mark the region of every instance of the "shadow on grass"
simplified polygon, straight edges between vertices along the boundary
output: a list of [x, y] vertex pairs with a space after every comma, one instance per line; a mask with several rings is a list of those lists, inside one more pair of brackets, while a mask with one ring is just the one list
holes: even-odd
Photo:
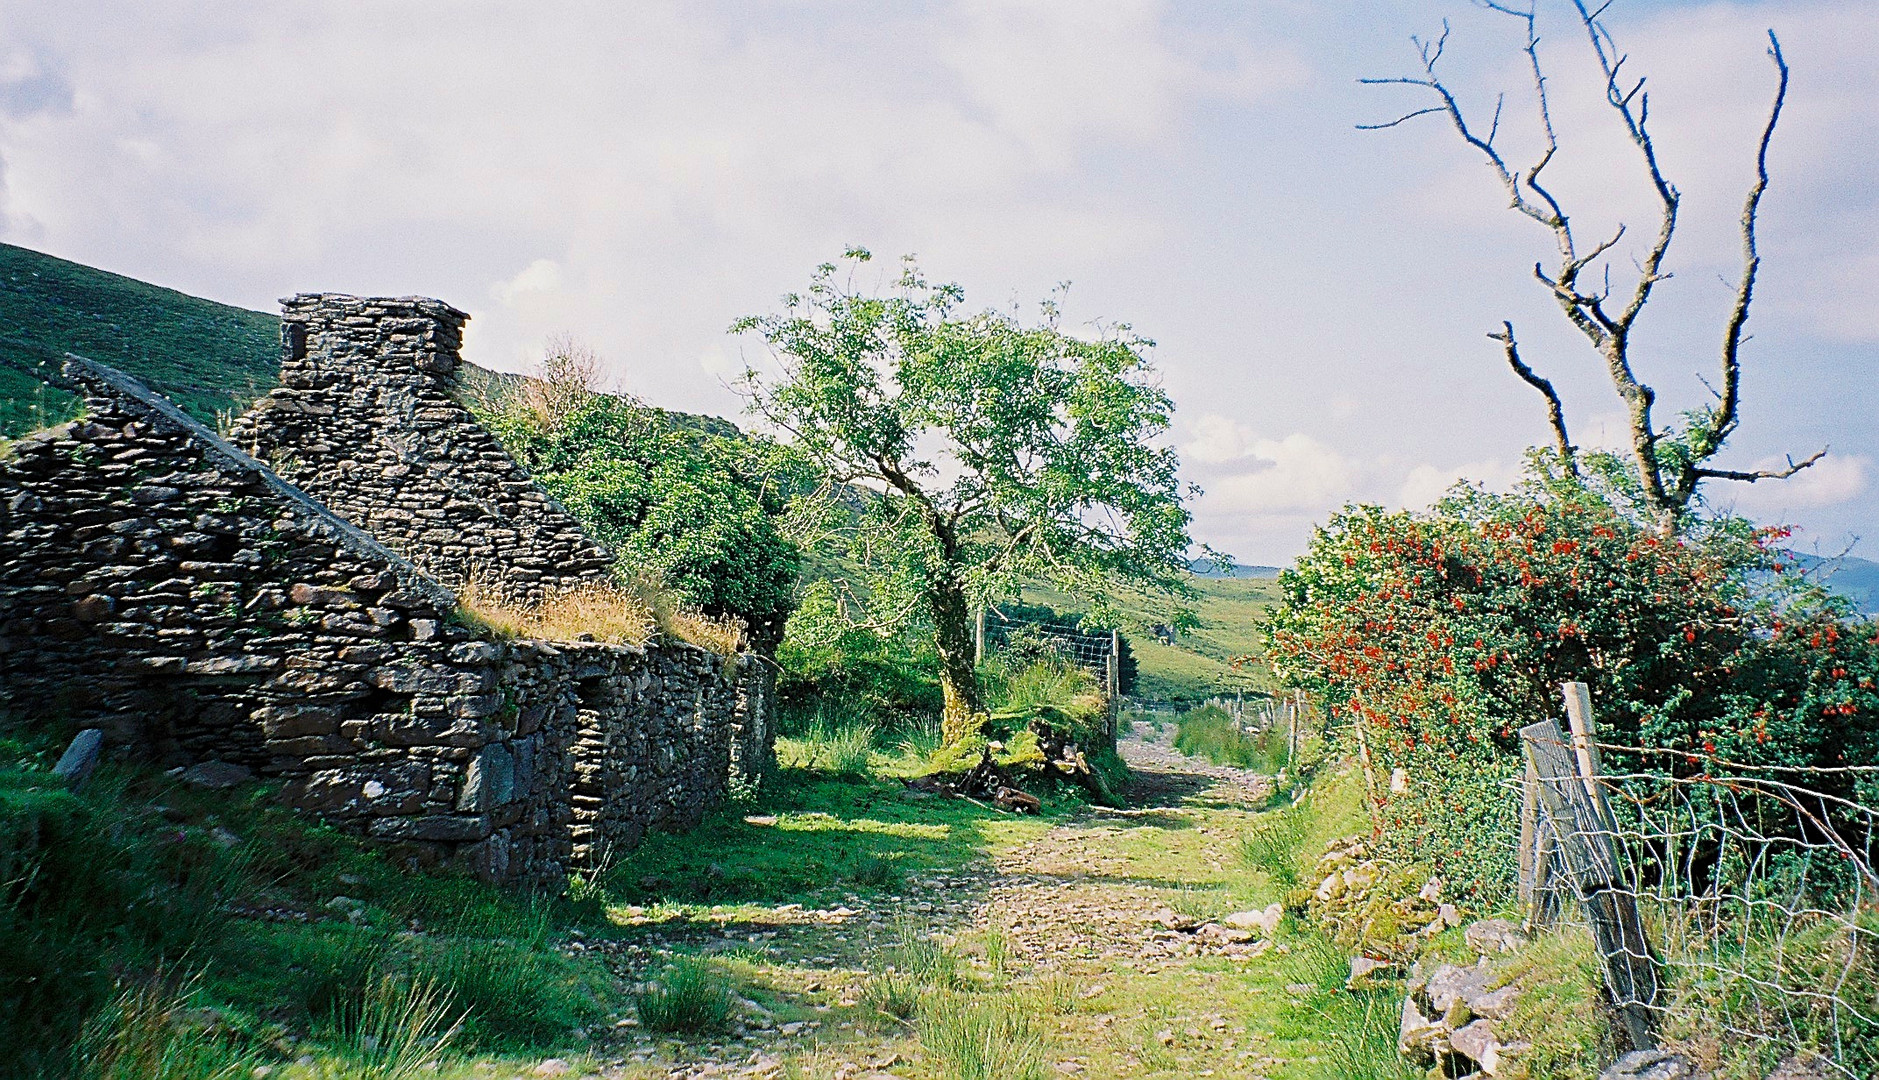
[[[602, 881], [607, 896], [621, 902], [648, 906], [660, 904], [825, 903], [850, 894], [893, 892], [913, 876], [964, 869], [983, 860], [990, 845], [989, 831], [1012, 816], [962, 799], [910, 798], [899, 783], [784, 769], [777, 772], [758, 806], [722, 809], [689, 833], [650, 835], [638, 849], [621, 859]], [[1048, 817], [1066, 813], [1071, 804], [1046, 805]]]

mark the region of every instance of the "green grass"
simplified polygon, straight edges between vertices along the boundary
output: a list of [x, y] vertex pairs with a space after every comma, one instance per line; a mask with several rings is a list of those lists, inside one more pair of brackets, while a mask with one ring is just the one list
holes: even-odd
[[1287, 732], [1277, 725], [1258, 735], [1245, 733], [1227, 711], [1217, 706], [1207, 705], [1184, 712], [1178, 720], [1175, 747], [1185, 753], [1221, 764], [1246, 768], [1274, 775], [1288, 764], [1289, 747]]
[[366, 986], [359, 998], [338, 1011], [321, 1035], [345, 1075], [363, 1080], [406, 1080], [427, 1071], [435, 1071], [463, 1024], [463, 1013], [456, 1009], [451, 990], [435, 981], [380, 975]]
[[649, 1030], [671, 1033], [699, 1034], [720, 1030], [729, 1022], [732, 1006], [732, 994], [729, 981], [706, 961], [693, 957], [680, 957], [667, 966], [648, 987], [637, 995], [635, 1005], [640, 1020]]
[[[758, 806], [722, 810], [685, 835], [654, 834], [616, 865], [601, 884], [614, 900], [641, 905], [705, 905], [839, 902], [843, 894], [937, 870], [953, 869], [981, 858], [991, 840], [1012, 830], [1031, 830], [1043, 824], [958, 799], [908, 797], [899, 783], [889, 780], [827, 774], [791, 766], [771, 777]], [[1046, 795], [1046, 819], [1085, 804], [1071, 791]]]
[[779, 737], [776, 742], [777, 761], [782, 767], [846, 778], [862, 778], [868, 774], [878, 728], [872, 722], [850, 719], [836, 720], [817, 714], [800, 735]]
[[78, 402], [67, 392], [47, 386], [68, 351], [114, 366], [142, 379], [212, 427], [222, 415], [240, 411], [278, 381], [278, 317], [213, 302], [11, 245], [0, 244], [0, 437], [12, 437], [77, 415]]
[[919, 1026], [922, 1047], [945, 1080], [1043, 1080], [1050, 1072], [1050, 1054], [1041, 1027], [1013, 1001], [981, 1001], [955, 994], [939, 998], [922, 1010]]
[[[214, 1075], [214, 1061], [279, 1062], [283, 1033], [309, 1040], [356, 1076], [377, 1075], [346, 1052], [346, 1033], [396, 1014], [412, 1021], [447, 1006], [448, 1023], [410, 1029], [426, 1039], [453, 1028], [450, 1045], [472, 1052], [549, 1050], [624, 1007], [623, 990], [598, 959], [558, 948], [573, 927], [594, 935], [612, 931], [599, 902], [533, 899], [448, 874], [409, 874], [355, 841], [275, 806], [267, 788], [217, 793], [186, 788], [153, 771], [105, 764], [80, 794], [67, 793], [48, 771], [59, 741], [16, 736], [0, 739], [0, 1076], [68, 1075], [83, 1061], [98, 1075]], [[247, 910], [292, 913], [272, 920], [239, 916]], [[197, 1014], [216, 1018], [207, 1029], [190, 1027]]]
[[1301, 885], [1302, 864], [1311, 856], [1303, 850], [1311, 823], [1307, 811], [1295, 807], [1269, 812], [1241, 837], [1239, 855], [1242, 864], [1248, 868], [1264, 872], [1279, 889], [1287, 893]]
[[[1193, 577], [1188, 581], [1200, 594], [1194, 608], [1201, 625], [1168, 646], [1145, 634], [1130, 634], [1129, 645], [1137, 661], [1137, 682], [1132, 696], [1146, 701], [1187, 702], [1267, 687], [1265, 664], [1235, 664], [1239, 658], [1260, 655], [1264, 647], [1258, 627], [1263, 610], [1277, 599], [1276, 582], [1269, 579], [1220, 579]], [[1083, 605], [1076, 597], [1045, 587], [1030, 587], [1024, 591], [1024, 600], [1067, 612], [1079, 610]]]

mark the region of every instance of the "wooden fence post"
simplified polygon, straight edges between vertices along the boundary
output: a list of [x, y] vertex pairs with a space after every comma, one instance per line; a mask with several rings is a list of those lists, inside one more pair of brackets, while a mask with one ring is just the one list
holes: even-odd
[[1551, 826], [1552, 836], [1581, 901], [1606, 970], [1607, 988], [1633, 1049], [1654, 1049], [1659, 982], [1657, 967], [1644, 932], [1635, 897], [1623, 873], [1611, 825], [1612, 818], [1595, 775], [1581, 773], [1573, 747], [1555, 721], [1548, 720], [1521, 728], [1521, 737], [1536, 778], [1537, 803]]

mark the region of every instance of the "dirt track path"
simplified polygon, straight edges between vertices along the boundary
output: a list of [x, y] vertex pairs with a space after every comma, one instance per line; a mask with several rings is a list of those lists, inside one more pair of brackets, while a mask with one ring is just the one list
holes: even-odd
[[1194, 934], [1191, 925], [1254, 905], [1246, 872], [1236, 864], [1239, 839], [1271, 790], [1267, 777], [1188, 758], [1171, 748], [1172, 727], [1161, 733], [1140, 725], [1118, 744], [1134, 775], [1128, 810], [1092, 807], [991, 846], [986, 859], [909, 881], [893, 894], [856, 897], [833, 911], [797, 912], [752, 936], [750, 923], [724, 927], [716, 942], [688, 935], [687, 946], [726, 950], [760, 938], [767, 955], [758, 975], [777, 994], [814, 1011], [756, 1021], [730, 1039], [707, 1046], [640, 1040], [632, 1056], [595, 1055], [600, 1076], [623, 1077], [879, 1080], [923, 1080], [941, 1075], [911, 1027], [884, 1026], [857, 1007], [869, 964], [915, 919], [963, 956], [969, 975], [1039, 1021], [1057, 1076], [1290, 1078], [1320, 1049], [1308, 1036], [1285, 1034], [1288, 1000], [1282, 950]]

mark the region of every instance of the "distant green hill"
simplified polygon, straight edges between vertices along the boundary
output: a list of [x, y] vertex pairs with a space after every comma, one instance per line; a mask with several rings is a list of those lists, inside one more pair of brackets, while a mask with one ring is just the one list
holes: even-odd
[[275, 384], [278, 367], [278, 317], [205, 300], [12, 245], [0, 244], [0, 436], [12, 437], [76, 415], [76, 398], [47, 384], [68, 351], [117, 367], [141, 378], [206, 423], [215, 424], [219, 414], [245, 409], [254, 398]]

